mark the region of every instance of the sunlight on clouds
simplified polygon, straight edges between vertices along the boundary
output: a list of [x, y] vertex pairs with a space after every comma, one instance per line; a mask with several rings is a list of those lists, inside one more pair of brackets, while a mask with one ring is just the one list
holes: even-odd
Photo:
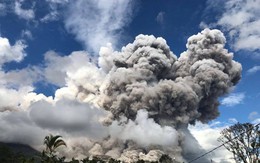
[[[5, 71], [2, 67], [6, 63], [14, 61], [15, 62], [21, 62], [26, 55], [25, 51], [26, 45], [20, 40], [16, 41], [15, 45], [10, 45], [9, 40], [5, 38], [0, 37], [0, 94], [1, 95], [0, 102], [0, 112], [20, 109], [26, 109], [30, 103], [26, 98], [29, 93], [35, 90], [33, 84], [41, 79], [41, 68], [34, 66], [29, 66], [25, 68], [13, 70]], [[33, 98], [30, 100], [33, 101]]]
[[[260, 5], [260, 1], [256, 0], [230, 0], [228, 1], [224, 1], [224, 6], [223, 10], [218, 10], [223, 13], [218, 19], [219, 20], [215, 23], [210, 22], [209, 26], [214, 27], [220, 25], [224, 31], [228, 32], [229, 35], [233, 43], [231, 44], [236, 51], [241, 50], [247, 50], [253, 52], [260, 49], [260, 43], [259, 45], [260, 37], [260, 16], [259, 18], [260, 10], [259, 12]], [[213, 0], [208, 0], [208, 8], [213, 8], [217, 6], [221, 8], [223, 5]], [[258, 56], [260, 56], [256, 53], [252, 53]], [[200, 23], [205, 26], [204, 22]]]
[[[92, 63], [90, 57], [86, 51], [73, 51], [70, 55], [66, 56], [59, 56], [55, 51], [50, 51], [45, 54], [45, 67], [43, 71], [46, 83], [50, 83], [60, 87], [55, 94], [56, 99], [64, 98], [65, 97], [72, 100], [76, 97], [80, 98], [83, 101], [88, 101], [92, 99], [94, 94], [102, 83], [104, 76], [103, 72]], [[84, 93], [79, 93], [82, 91], [86, 91], [88, 95]]]
[[29, 92], [33, 90], [31, 87], [23, 87], [17, 90], [15, 89], [11, 89], [0, 87], [0, 113], [7, 110], [14, 110], [18, 109], [18, 108], [20, 104], [23, 100], [23, 97]]
[[11, 45], [10, 44], [8, 39], [6, 38], [0, 37], [0, 66], [2, 66], [2, 64], [13, 61], [18, 62], [22, 61], [26, 54], [24, 50], [27, 46], [20, 40], [16, 41], [16, 42], [13, 46]]
[[245, 97], [245, 93], [232, 93], [234, 94], [230, 94], [227, 98], [226, 96], [221, 102], [222, 105], [229, 106], [229, 107], [237, 105], [242, 103]]

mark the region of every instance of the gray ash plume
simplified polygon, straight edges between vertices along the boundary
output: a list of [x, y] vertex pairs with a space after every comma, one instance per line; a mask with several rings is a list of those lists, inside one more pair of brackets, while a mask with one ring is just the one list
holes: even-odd
[[164, 38], [155, 38], [154, 36], [138, 35], [133, 43], [123, 47], [121, 52], [117, 52], [113, 59], [113, 65], [101, 90], [100, 101], [101, 106], [112, 113], [112, 119], [119, 119], [122, 115], [132, 120], [136, 119], [137, 111], [141, 109], [147, 110], [150, 117], [154, 119], [157, 123], [164, 125], [179, 126], [177, 125], [192, 123], [197, 120], [207, 122], [214, 119], [219, 115], [218, 108], [218, 98], [226, 93], [238, 82], [241, 77], [241, 65], [233, 60], [233, 54], [228, 52], [224, 47], [226, 42], [224, 35], [218, 30], [213, 30], [205, 29], [200, 33], [189, 38], [186, 46], [188, 51], [183, 52], [178, 59], [171, 51]]

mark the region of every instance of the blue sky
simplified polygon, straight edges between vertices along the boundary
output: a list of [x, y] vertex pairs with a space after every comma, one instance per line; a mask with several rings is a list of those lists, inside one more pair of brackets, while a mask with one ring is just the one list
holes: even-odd
[[[44, 0], [40, 1], [24, 0], [0, 0], [0, 71], [1, 97], [0, 111], [9, 108], [23, 109], [29, 107], [36, 101], [42, 100], [49, 101], [59, 97], [70, 97], [71, 83], [79, 79], [76, 83], [100, 78], [92, 71], [87, 75], [80, 77], [78, 70], [92, 62], [98, 67], [98, 58], [101, 47], [113, 47], [113, 51], [119, 51], [124, 46], [133, 41], [138, 34], [146, 34], [164, 38], [172, 51], [178, 58], [186, 49], [187, 38], [200, 32], [205, 28], [222, 30], [227, 41], [225, 48], [234, 53], [234, 60], [242, 64], [242, 77], [238, 85], [232, 88], [229, 94], [219, 98], [220, 106], [219, 105], [220, 116], [210, 123], [220, 122], [224, 124], [237, 122], [259, 122], [260, 114], [260, 88], [259, 84], [260, 78], [260, 1], [254, 0], [230, 0], [226, 1], [204, 0], [197, 1], [187, 0], [140, 0], [112, 1], [100, 0], [96, 1], [70, 0]], [[8, 93], [8, 97], [3, 96]], [[11, 100], [15, 99], [14, 104]]]

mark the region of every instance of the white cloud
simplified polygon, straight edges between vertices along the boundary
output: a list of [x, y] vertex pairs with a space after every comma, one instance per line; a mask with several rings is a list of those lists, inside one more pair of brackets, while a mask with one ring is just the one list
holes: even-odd
[[[77, 137], [86, 137], [86, 139], [93, 138], [91, 139], [98, 140], [107, 135], [106, 127], [102, 125], [99, 121], [106, 113], [105, 111], [93, 107], [88, 104], [76, 102], [77, 101], [60, 100], [55, 103], [50, 99], [42, 98], [38, 98], [38, 101], [34, 101], [32, 105], [28, 108], [24, 110], [8, 111], [0, 111], [0, 142], [10, 142], [23, 143], [28, 144], [34, 146], [39, 146], [46, 135], [50, 133], [56, 134], [57, 133], [70, 138]], [[0, 92], [1, 95], [1, 89]]]
[[232, 107], [230, 106], [234, 106], [242, 103], [245, 97], [245, 94], [243, 93], [233, 93], [229, 95], [230, 96], [224, 98], [221, 102], [222, 105], [228, 106]]
[[94, 107], [88, 104], [79, 102], [62, 99], [53, 104], [46, 101], [39, 101], [31, 105], [29, 114], [31, 119], [39, 126], [44, 129], [49, 129], [53, 130], [62, 131], [66, 133], [71, 135], [75, 134], [79, 136], [85, 136], [97, 139], [103, 138], [103, 137], [107, 136], [107, 132], [106, 127], [102, 125], [100, 121], [102, 117], [106, 115], [106, 111]]
[[45, 66], [42, 71], [43, 76], [46, 83], [53, 84], [61, 88], [56, 90], [55, 95], [55, 100], [58, 100], [64, 98], [72, 100], [77, 100], [92, 103], [96, 103], [92, 100], [97, 100], [95, 97], [97, 92], [99, 91], [99, 86], [103, 83], [105, 76], [104, 72], [100, 69], [93, 63], [91, 61], [86, 51], [73, 51], [70, 55], [66, 56], [61, 56], [56, 53], [52, 51], [50, 51], [45, 54]]
[[40, 68], [36, 67], [25, 67], [27, 68], [16, 70], [11, 70], [6, 72], [0, 71], [0, 85], [3, 85], [9, 88], [18, 89], [24, 86], [31, 86], [36, 82], [42, 80], [42, 71]]
[[5, 63], [13, 61], [18, 62], [22, 61], [22, 60], [26, 55], [25, 51], [23, 50], [27, 47], [26, 46], [21, 40], [16, 41], [16, 42], [13, 46], [11, 45], [10, 44], [8, 39], [6, 38], [0, 37], [0, 65], [4, 64]]
[[[219, 142], [218, 139], [221, 135], [221, 131], [226, 128], [227, 128], [235, 123], [237, 123], [236, 119], [232, 118], [230, 118], [228, 123], [218, 121], [210, 124], [202, 124], [201, 122], [197, 122], [196, 125], [189, 125], [188, 129], [189, 129], [193, 136], [197, 139], [199, 143], [205, 150], [205, 151], [209, 151], [217, 147], [223, 143]], [[223, 147], [221, 147], [206, 155], [205, 157], [212, 158], [212, 161], [218, 163], [235, 163], [232, 153], [222, 146]], [[256, 124], [260, 123], [260, 120], [259, 115], [257, 112], [253, 112], [249, 115], [253, 116], [254, 118], [250, 120], [252, 124]], [[258, 115], [258, 117], [256, 116], [254, 115]]]
[[260, 122], [260, 118], [255, 119], [252, 123], [255, 124], [259, 124]]
[[253, 74], [258, 72], [259, 70], [260, 72], [260, 66], [255, 66], [253, 67], [248, 70], [247, 71], [248, 74]]
[[[78, 156], [79, 152], [86, 157], [86, 149], [89, 149], [93, 144], [89, 144], [91, 138], [95, 140], [104, 137], [107, 133], [106, 127], [99, 122], [100, 118], [106, 115], [106, 111], [97, 108], [88, 103], [77, 102], [77, 100], [70, 101], [64, 98], [59, 99], [51, 97], [47, 97], [42, 94], [37, 94], [33, 92], [34, 88], [31, 86], [34, 80], [39, 80], [39, 76], [43, 70], [36, 67], [30, 67], [20, 70], [4, 72], [0, 71], [0, 138], [0, 142], [7, 142], [24, 143], [32, 146], [37, 149], [41, 150], [39, 147], [41, 146], [43, 138], [50, 133], [64, 135], [66, 143], [68, 139], [69, 148], [67, 152], [73, 157]], [[83, 140], [80, 145], [76, 143], [84, 137], [84, 142]], [[71, 139], [79, 140], [76, 142], [71, 142]], [[19, 85], [13, 88], [13, 85]]]
[[15, 89], [11, 89], [0, 87], [0, 113], [7, 110], [15, 110], [19, 108], [19, 106], [23, 100], [24, 96], [29, 93], [29, 92], [33, 90], [31, 87], [23, 87], [17, 90]]
[[56, 10], [52, 11], [46, 15], [42, 18], [41, 17], [40, 21], [46, 23], [53, 21], [58, 20], [60, 15], [59, 15], [58, 11], [54, 11]]
[[163, 127], [156, 123], [152, 118], [148, 118], [148, 112], [145, 110], [139, 110], [136, 117], [136, 120], [134, 121], [129, 120], [127, 124], [123, 125], [119, 125], [122, 123], [120, 122], [114, 121], [110, 127], [109, 125], [110, 134], [112, 137], [116, 137], [123, 140], [133, 140], [139, 144], [140, 145], [145, 147], [151, 145], [159, 145], [171, 147], [173, 146], [177, 146], [178, 142], [178, 133], [174, 128], [167, 126]]
[[31, 103], [42, 99], [46, 99], [47, 100], [48, 98], [41, 94], [37, 95], [36, 93], [33, 93], [34, 89], [35, 89], [33, 85], [42, 79], [41, 73], [41, 69], [40, 69], [36, 67], [28, 67], [23, 69], [17, 70], [13, 70], [5, 72], [0, 70], [0, 113], [9, 110], [13, 111], [14, 110], [26, 110]]
[[[63, 57], [58, 55], [56, 52], [52, 51], [47, 51], [49, 52], [45, 53], [45, 67], [46, 65], [44, 72], [45, 75], [44, 75], [47, 81], [48, 82], [54, 84], [58, 86], [65, 86], [66, 82], [65, 80], [66, 76], [67, 70], [71, 68], [67, 67], [70, 66], [70, 64], [72, 64], [73, 60], [71, 56], [67, 56]], [[79, 63], [77, 67], [77, 64], [71, 65], [72, 68], [75, 67], [75, 68], [79, 68], [82, 64]], [[78, 61], [83, 61], [88, 58], [80, 58], [83, 59]], [[87, 63], [87, 60], [86, 61]]]
[[0, 141], [3, 142], [11, 142], [22, 143], [32, 145], [40, 145], [45, 135], [47, 135], [49, 132], [40, 128], [31, 121], [27, 111], [17, 111], [15, 112], [0, 112], [0, 133], [1, 131], [0, 137]]
[[[95, 139], [100, 138], [106, 135], [106, 129], [99, 121], [100, 118], [106, 114], [106, 111], [96, 108], [89, 103], [77, 102], [74, 97], [79, 94], [73, 94], [73, 101], [67, 100], [69, 98], [62, 98], [65, 96], [59, 98], [47, 97], [42, 94], [38, 94], [34, 92], [34, 87], [32, 86], [35, 81], [41, 80], [44, 69], [37, 67], [28, 67], [23, 69], [4, 72], [0, 70], [0, 133], [0, 141], [5, 142], [12, 142], [29, 144], [35, 147], [42, 144], [43, 137], [50, 133], [63, 135], [70, 138], [75, 137], [87, 137], [86, 139], [92, 138]], [[78, 62], [84, 53], [76, 53], [71, 54], [72, 59]], [[77, 68], [76, 64], [70, 63], [68, 67], [68, 72], [73, 70], [73, 66]], [[85, 75], [88, 71], [78, 73], [75, 69], [75, 75], [73, 71], [71, 73], [76, 76], [81, 74]], [[78, 82], [83, 82], [83, 84], [88, 84], [84, 81], [90, 80], [87, 76], [86, 79]], [[76, 84], [70, 81], [75, 78], [71, 77], [68, 77], [69, 81], [75, 85]]]
[[111, 1], [103, 0], [97, 0], [99, 1], [90, 0], [87, 1], [83, 0], [73, 1], [73, 2], [69, 4], [69, 10], [65, 19], [65, 24], [67, 29], [71, 32], [76, 35], [76, 39], [82, 42], [84, 46], [95, 52], [98, 52], [100, 47], [109, 43], [116, 45], [123, 28], [130, 22], [132, 15], [132, 0], [109, 0]]
[[31, 31], [27, 30], [22, 30], [21, 34], [22, 38], [33, 39], [33, 37]]
[[112, 68], [113, 66], [113, 60], [115, 59], [116, 55], [119, 55], [119, 52], [114, 51], [114, 50], [111, 44], [107, 44], [107, 46], [105, 46], [101, 47], [99, 53], [98, 64], [104, 72], [108, 73]]
[[[229, 35], [233, 43], [233, 48], [238, 51], [238, 50], [242, 50], [255, 51], [260, 49], [260, 27], [259, 29], [260, 23], [260, 18], [259, 16], [260, 12], [259, 7], [260, 9], [260, 1], [256, 0], [230, 0], [228, 1], [223, 1], [224, 5], [221, 2], [221, 6], [217, 6], [220, 7], [224, 7], [224, 10], [222, 10], [222, 15], [219, 17], [217, 22], [215, 23], [210, 24], [210, 26], [217, 27], [215, 26], [220, 25], [224, 31], [228, 32]], [[209, 3], [207, 4], [210, 6], [216, 8], [216, 3], [213, 1], [213, 3]], [[212, 2], [212, 0], [209, 0], [209, 2]]]
[[[209, 151], [222, 144], [221, 143], [216, 140], [221, 136], [220, 133], [224, 128], [228, 127], [227, 125], [221, 126], [218, 125], [218, 127], [214, 125], [203, 124], [199, 122], [194, 126], [189, 125], [189, 129], [193, 136], [197, 139], [199, 143], [205, 151]], [[233, 157], [232, 153], [228, 151], [223, 147], [220, 147], [220, 148], [211, 153], [206, 156], [211, 159], [212, 159], [212, 161], [219, 163], [232, 163], [236, 162], [232, 159]]]
[[165, 16], [165, 12], [161, 12], [163, 11], [159, 12], [156, 18], [156, 21], [160, 24], [162, 25], [164, 22], [165, 17], [164, 19]]
[[210, 28], [210, 26], [206, 23], [203, 21], [201, 22], [200, 22], [199, 26], [201, 29]]
[[60, 19], [63, 13], [62, 11], [61, 13], [61, 8], [65, 7], [68, 4], [69, 0], [46, 0], [47, 3], [48, 1], [48, 10], [49, 10], [47, 14], [43, 16], [40, 20], [42, 22], [47, 23], [52, 21], [56, 21]]
[[5, 71], [0, 69], [0, 114], [8, 110], [11, 111], [26, 110], [31, 103], [33, 101], [37, 101], [37, 100], [46, 98], [47, 99], [48, 98], [42, 95], [37, 95], [34, 93], [32, 93], [35, 89], [33, 85], [37, 82], [41, 80], [42, 80], [42, 70], [38, 67], [31, 66], [21, 69]]
[[16, 15], [20, 18], [28, 20], [34, 19], [35, 15], [34, 10], [32, 9], [23, 9], [22, 6], [23, 0], [18, 0], [16, 1], [15, 2], [14, 11]]
[[61, 56], [56, 53], [52, 51], [50, 51], [45, 54], [45, 64], [46, 66], [44, 70], [44, 74], [47, 81], [48, 82], [54, 84], [58, 86], [68, 86], [68, 83], [72, 82], [76, 84], [76, 83], [83, 86], [89, 83], [93, 82], [93, 86], [94, 85], [100, 82], [97, 82], [102, 80], [100, 79], [101, 71], [92, 63], [91, 62], [87, 52], [85, 51], [75, 51], [69, 55], [67, 56]]

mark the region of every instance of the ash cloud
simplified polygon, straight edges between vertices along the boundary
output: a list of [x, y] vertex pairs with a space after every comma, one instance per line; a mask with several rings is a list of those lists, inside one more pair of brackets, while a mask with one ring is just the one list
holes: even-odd
[[[13, 93], [12, 97], [18, 97], [15, 106], [8, 103], [0, 108], [0, 128], [1, 134], [0, 141], [22, 142], [29, 130], [37, 132], [31, 138], [33, 142], [24, 141], [40, 150], [40, 144], [35, 143], [49, 133], [61, 134], [68, 143], [68, 148], [59, 150], [60, 155], [65, 155], [69, 158], [76, 157], [81, 158], [91, 155], [105, 155], [119, 159], [126, 162], [132, 162], [141, 159], [152, 161], [158, 160], [162, 154], [167, 154], [180, 163], [192, 159], [187, 156], [194, 156], [203, 151], [188, 129], [188, 125], [198, 121], [205, 123], [216, 118], [219, 114], [218, 109], [219, 102], [218, 98], [228, 93], [233, 86], [237, 84], [241, 76], [241, 65], [233, 60], [233, 54], [224, 48], [226, 41], [224, 35], [218, 30], [205, 29], [200, 33], [189, 38], [187, 44], [187, 50], [181, 54], [179, 58], [175, 56], [163, 38], [145, 35], [138, 35], [134, 42], [127, 45], [120, 51], [114, 51], [111, 45], [100, 49], [99, 66], [93, 62], [85, 51], [74, 52], [68, 56], [61, 57], [53, 51], [45, 54], [45, 65], [37, 70], [42, 72], [44, 81], [58, 86], [54, 97], [48, 97], [33, 92], [33, 81], [27, 83], [29, 88], [20, 93], [20, 88]], [[0, 90], [10, 91], [2, 80]], [[10, 101], [11, 97], [3, 95], [2, 100], [6, 98]], [[18, 130], [14, 130], [8, 126], [15, 126]], [[53, 72], [60, 75], [54, 76]], [[60, 60], [63, 65], [58, 64]], [[196, 151], [192, 150], [196, 146]]]
[[187, 45], [187, 51], [183, 52], [178, 59], [171, 51], [164, 38], [156, 38], [153, 36], [139, 35], [133, 43], [122, 48], [122, 51], [117, 54], [113, 61], [114, 65], [108, 75], [107, 80], [101, 91], [100, 105], [107, 110], [111, 111], [115, 120], [121, 116], [125, 116], [130, 119], [135, 119], [138, 110], [145, 109], [148, 111], [149, 117], [153, 117], [158, 124], [170, 124], [177, 126], [183, 123], [185, 124], [192, 123], [196, 120], [207, 122], [216, 118], [219, 114], [217, 107], [219, 103], [217, 98], [229, 92], [227, 91], [238, 82], [241, 76], [241, 65], [232, 60], [233, 54], [228, 52], [224, 47], [225, 43], [225, 38], [220, 31], [205, 29], [200, 33], [189, 38]]

